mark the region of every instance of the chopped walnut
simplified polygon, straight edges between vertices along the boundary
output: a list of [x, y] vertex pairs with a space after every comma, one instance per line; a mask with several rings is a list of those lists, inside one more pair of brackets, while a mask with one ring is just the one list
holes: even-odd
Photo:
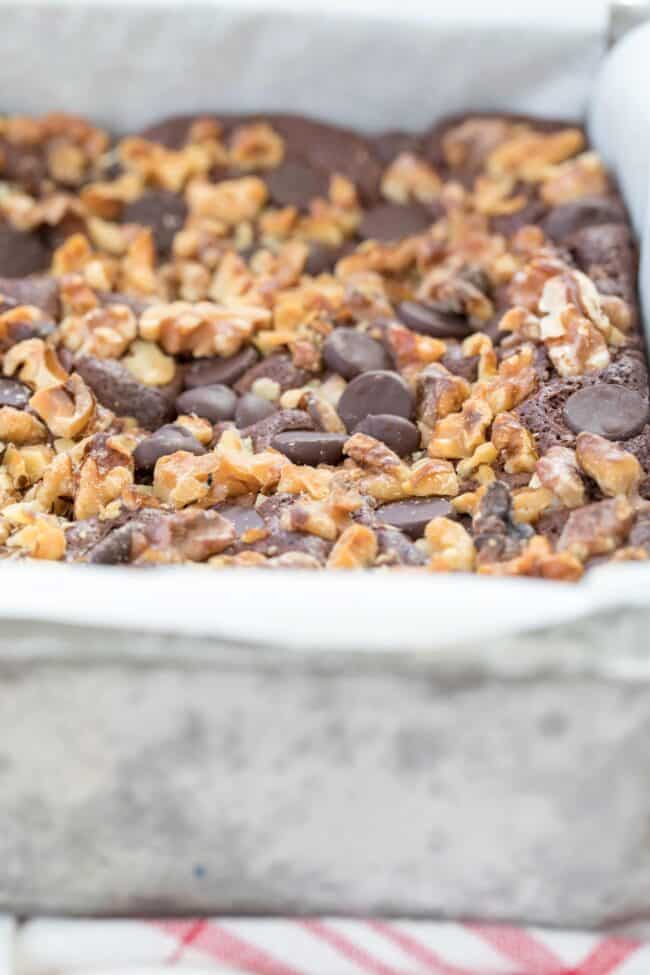
[[256, 176], [237, 179], [225, 180], [215, 184], [198, 180], [191, 183], [187, 190], [187, 202], [193, 215], [222, 221], [227, 225], [233, 225], [255, 218], [266, 201], [268, 193], [265, 183]]
[[8, 406], [1, 406], [0, 411], [0, 440], [18, 445], [36, 444], [41, 443], [47, 438], [47, 430], [37, 417], [25, 411]]
[[74, 504], [74, 515], [77, 520], [88, 518], [100, 514], [109, 503], [120, 498], [126, 487], [132, 483], [133, 477], [130, 466], [116, 466], [102, 471], [96, 459], [91, 456], [84, 461], [79, 472], [77, 489]]
[[554, 552], [548, 540], [542, 536], [536, 534], [526, 544], [522, 552], [510, 560], [503, 562], [494, 562], [482, 564], [478, 569], [479, 573], [496, 576], [519, 576], [536, 577], [566, 581], [576, 581], [581, 577], [583, 570], [581, 563], [571, 552]]
[[378, 543], [375, 533], [371, 528], [358, 524], [353, 524], [344, 530], [332, 549], [327, 562], [327, 567], [333, 569], [361, 569], [371, 566], [378, 554]]
[[[3, 516], [16, 524], [24, 526], [10, 536], [6, 542], [7, 547], [19, 549], [26, 555], [33, 558], [57, 561], [63, 558], [66, 548], [66, 541], [64, 532], [57, 518], [51, 515], [26, 510], [25, 505], [13, 505], [14, 512], [6, 508], [2, 512]], [[23, 509], [19, 516], [15, 511], [16, 507]]]
[[446, 350], [445, 343], [435, 338], [419, 334], [399, 324], [391, 323], [386, 330], [386, 340], [398, 369], [406, 376], [412, 373], [417, 375], [422, 368], [438, 361], [444, 354]]
[[235, 130], [231, 139], [229, 149], [230, 160], [233, 165], [243, 170], [251, 170], [272, 168], [278, 166], [284, 157], [284, 141], [266, 122], [238, 126]]
[[45, 422], [52, 433], [56, 436], [73, 438], [77, 436], [87, 427], [95, 412], [95, 402], [94, 397], [82, 378], [74, 372], [66, 381], [39, 390], [30, 398], [30, 406]]
[[417, 378], [416, 387], [418, 395], [418, 416], [425, 443], [429, 444], [432, 429], [438, 420], [461, 409], [464, 402], [468, 399], [471, 389], [470, 385], [464, 378], [452, 374], [442, 365], [438, 363], [428, 366], [420, 372]]
[[487, 430], [493, 418], [493, 411], [485, 400], [477, 396], [472, 396], [463, 403], [461, 411], [452, 413], [437, 421], [433, 429], [428, 447], [428, 454], [433, 457], [456, 459], [470, 457], [479, 445], [485, 442]]
[[156, 343], [142, 340], [136, 340], [131, 345], [128, 355], [123, 358], [122, 363], [137, 380], [147, 386], [162, 386], [171, 383], [176, 373], [176, 367], [175, 360], [164, 353]]
[[413, 201], [428, 203], [436, 199], [440, 193], [441, 185], [440, 178], [428, 163], [411, 153], [403, 152], [397, 156], [384, 172], [381, 184], [381, 188], [383, 195], [394, 203], [403, 204]]
[[429, 522], [425, 529], [425, 538], [428, 549], [431, 554], [429, 569], [437, 572], [466, 571], [473, 571], [476, 555], [475, 548], [471, 537], [463, 526], [457, 522], [444, 517], [436, 517]]
[[10, 443], [6, 448], [3, 459], [3, 464], [10, 476], [15, 486], [19, 489], [24, 489], [31, 486], [42, 479], [46, 470], [54, 458], [54, 452], [51, 447], [44, 444], [22, 446], [18, 447]]
[[608, 496], [625, 495], [635, 495], [643, 475], [643, 469], [635, 456], [614, 443], [596, 434], [584, 432], [578, 435], [576, 443], [576, 458], [583, 471], [595, 480], [603, 493]]
[[526, 126], [519, 126], [515, 131], [512, 138], [499, 144], [488, 156], [486, 167], [488, 173], [495, 176], [508, 175], [527, 181], [543, 181], [551, 171], [554, 164], [558, 164], [575, 155], [584, 147], [584, 135], [579, 129], [567, 128], [547, 133], [533, 131]]
[[15, 345], [5, 354], [3, 362], [3, 371], [5, 375], [13, 375], [17, 373], [20, 380], [35, 390], [40, 390], [67, 381], [68, 374], [59, 361], [54, 349], [39, 339], [28, 339]]
[[618, 497], [595, 503], [577, 509], [569, 516], [558, 543], [558, 550], [569, 552], [582, 562], [593, 556], [607, 554], [625, 542], [634, 520], [634, 510], [626, 497]]
[[553, 506], [554, 498], [553, 492], [545, 487], [531, 486], [517, 490], [513, 496], [513, 520], [520, 524], [532, 524], [545, 512]]
[[119, 217], [124, 204], [132, 202], [141, 195], [143, 188], [142, 180], [136, 173], [128, 172], [114, 180], [87, 184], [80, 192], [80, 198], [84, 206], [89, 213], [105, 220], [114, 220]]
[[459, 490], [458, 478], [452, 464], [448, 461], [425, 457], [413, 464], [404, 483], [404, 494], [419, 497], [442, 496], [452, 497], [457, 495]]
[[588, 196], [597, 196], [604, 195], [609, 187], [606, 171], [599, 157], [593, 152], [585, 152], [573, 159], [567, 161], [551, 170], [548, 177], [544, 180], [540, 189], [540, 196], [545, 203], [552, 207], [561, 205]]
[[526, 429], [516, 415], [508, 412], [500, 413], [495, 419], [492, 428], [491, 439], [494, 446], [504, 457], [504, 468], [507, 473], [515, 473], [534, 472], [537, 461], [537, 454], [532, 434]]
[[314, 500], [323, 500], [329, 496], [333, 475], [332, 471], [322, 467], [316, 468], [287, 463], [282, 470], [277, 489], [278, 493], [305, 494]]
[[190, 179], [206, 174], [214, 165], [227, 162], [227, 154], [224, 147], [215, 139], [210, 139], [197, 143], [188, 144], [179, 150], [168, 149], [159, 144], [136, 137], [121, 140], [119, 147], [119, 152], [122, 163], [130, 171], [134, 171], [145, 181], [177, 193]]
[[265, 309], [243, 306], [235, 308], [221, 307], [209, 302], [193, 304], [178, 301], [170, 304], [159, 304], [146, 309], [140, 317], [139, 330], [141, 337], [146, 340], [160, 343], [164, 350], [171, 355], [187, 351], [196, 357], [212, 355], [230, 356], [236, 353], [257, 328], [269, 320], [269, 314]]
[[135, 317], [132, 310], [126, 306], [116, 304], [101, 308], [94, 308], [79, 318], [71, 316], [63, 320], [59, 329], [59, 333], [65, 346], [72, 351], [90, 355], [100, 358], [120, 358], [137, 335], [137, 327]]
[[536, 464], [536, 473], [540, 483], [554, 494], [565, 507], [574, 508], [584, 505], [586, 498], [585, 485], [579, 472], [575, 451], [561, 446], [555, 446], [550, 448]]

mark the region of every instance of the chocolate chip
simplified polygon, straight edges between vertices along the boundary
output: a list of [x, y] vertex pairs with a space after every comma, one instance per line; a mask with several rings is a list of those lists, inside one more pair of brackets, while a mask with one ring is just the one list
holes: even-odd
[[389, 364], [389, 358], [384, 346], [367, 335], [352, 328], [346, 327], [337, 327], [328, 337], [323, 345], [323, 358], [329, 368], [347, 379], [351, 379], [365, 371], [386, 369]]
[[269, 118], [270, 125], [284, 137], [287, 158], [297, 159], [329, 174], [338, 173], [350, 179], [356, 186], [362, 199], [367, 202], [377, 198], [381, 176], [381, 167], [372, 152], [368, 141], [355, 132], [325, 123], [297, 116], [279, 115]]
[[399, 529], [413, 539], [422, 538], [426, 526], [431, 519], [438, 517], [455, 518], [455, 512], [450, 503], [443, 499], [434, 499], [410, 500], [393, 502], [380, 506], [376, 513], [378, 518], [385, 523]]
[[620, 223], [614, 224], [610, 223], [594, 226], [588, 226], [570, 236], [566, 242], [578, 265], [595, 283], [599, 292], [603, 294], [614, 294], [634, 304], [636, 293], [636, 271], [637, 259], [635, 246], [629, 226]]
[[318, 197], [328, 199], [330, 176], [326, 171], [316, 169], [303, 162], [288, 159], [276, 168], [267, 173], [265, 179], [271, 199], [276, 204], [280, 206], [293, 206], [301, 210], [307, 210], [312, 199]]
[[179, 424], [168, 424], [161, 427], [150, 436], [140, 441], [133, 454], [134, 463], [137, 471], [144, 473], [152, 472], [158, 459], [163, 456], [180, 451], [185, 451], [198, 456], [206, 452], [205, 447], [185, 428]]
[[8, 406], [24, 410], [32, 394], [31, 390], [20, 382], [4, 378], [0, 380], [0, 406]]
[[0, 223], [0, 275], [12, 278], [21, 278], [45, 270], [49, 264], [49, 256], [47, 250], [35, 234], [18, 230], [8, 223]]
[[228, 386], [221, 384], [213, 384], [186, 390], [176, 398], [176, 408], [179, 414], [195, 414], [214, 423], [234, 418], [237, 401], [236, 395]]
[[406, 326], [416, 332], [438, 338], [448, 338], [463, 339], [472, 333], [472, 329], [465, 317], [439, 307], [432, 303], [425, 303], [410, 301], [406, 301], [399, 304], [397, 308], [397, 317]]
[[56, 279], [46, 276], [29, 276], [22, 278], [0, 278], [0, 296], [10, 299], [18, 305], [32, 305], [39, 308], [55, 320], [59, 314], [58, 283]]
[[247, 532], [254, 530], [258, 531], [264, 529], [265, 523], [254, 507], [240, 504], [222, 504], [215, 507], [215, 509], [232, 524], [238, 537], [240, 537]]
[[133, 525], [126, 524], [113, 530], [103, 539], [90, 549], [86, 560], [91, 564], [110, 565], [130, 563], [132, 546]]
[[238, 428], [244, 428], [254, 424], [276, 412], [277, 408], [276, 405], [265, 399], [252, 393], [246, 393], [238, 400], [235, 412], [235, 423]]
[[382, 203], [367, 211], [363, 216], [359, 230], [360, 235], [367, 239], [372, 239], [382, 242], [390, 242], [425, 232], [432, 222], [431, 218], [424, 208], [417, 205], [406, 205]]
[[408, 385], [398, 373], [387, 370], [378, 370], [364, 373], [352, 380], [345, 389], [339, 401], [337, 409], [340, 416], [349, 431], [353, 430], [361, 420], [370, 414], [388, 414], [408, 418], [412, 415], [414, 407], [414, 398]]
[[500, 214], [490, 218], [490, 228], [492, 233], [502, 235], [506, 237], [511, 237], [524, 226], [536, 224], [542, 220], [547, 211], [547, 207], [540, 201], [534, 198], [528, 200], [526, 204], [520, 209], [511, 214]]
[[343, 446], [348, 438], [345, 434], [330, 433], [318, 431], [295, 431], [280, 433], [273, 437], [271, 445], [290, 459], [293, 463], [314, 466], [321, 463], [336, 465], [342, 458]]
[[302, 386], [311, 378], [307, 372], [295, 366], [289, 356], [281, 354], [275, 354], [264, 359], [244, 373], [234, 386], [235, 390], [240, 394], [250, 391], [256, 380], [260, 378], [267, 378], [277, 382], [282, 391]]
[[251, 368], [255, 365], [259, 356], [253, 347], [249, 346], [231, 357], [214, 357], [198, 359], [191, 363], [186, 372], [184, 378], [185, 389], [217, 384], [232, 385]]
[[372, 138], [371, 145], [375, 153], [383, 165], [387, 166], [394, 161], [397, 156], [404, 153], [418, 154], [420, 147], [420, 140], [418, 136], [411, 133], [396, 130], [382, 133]]
[[175, 234], [183, 227], [187, 216], [188, 210], [183, 198], [177, 194], [164, 190], [148, 190], [135, 200], [124, 207], [122, 214], [122, 222], [137, 224], [151, 229], [158, 254], [164, 257], [170, 252]]
[[117, 361], [83, 355], [76, 358], [74, 364], [76, 370], [92, 390], [100, 403], [120, 416], [133, 416], [144, 428], [154, 430], [175, 417], [174, 400], [177, 390], [173, 387], [151, 387], [138, 382], [130, 372]]
[[584, 197], [553, 208], [542, 222], [541, 227], [547, 236], [556, 241], [562, 241], [572, 234], [586, 227], [604, 224], [621, 223], [625, 222], [625, 213], [621, 204], [617, 199], [610, 197]]
[[478, 370], [480, 359], [479, 355], [469, 356], [463, 356], [459, 347], [448, 347], [448, 351], [439, 361], [448, 371], [455, 375], [461, 376], [471, 383], [477, 380], [478, 376]]
[[300, 410], [279, 410], [250, 426], [240, 430], [243, 437], [251, 437], [255, 450], [265, 450], [270, 446], [275, 435], [286, 431], [299, 430], [313, 430], [315, 425], [313, 419], [307, 412]]
[[311, 242], [309, 253], [305, 266], [305, 272], [313, 276], [317, 276], [325, 272], [329, 272], [333, 270], [337, 262], [355, 249], [355, 244], [351, 242], [346, 243], [338, 247], [333, 247], [317, 242]]
[[382, 414], [372, 415], [367, 416], [355, 427], [354, 431], [366, 434], [381, 441], [399, 456], [404, 457], [416, 451], [420, 445], [420, 435], [417, 427], [410, 421], [400, 416]]
[[622, 440], [630, 438], [640, 431], [648, 420], [648, 402], [647, 398], [632, 390], [616, 385], [604, 383], [599, 383], [579, 390], [571, 395], [564, 405], [564, 417], [569, 427], [576, 433], [587, 431], [614, 440]]
[[166, 118], [143, 130], [139, 133], [140, 137], [149, 141], [158, 143], [166, 148], [177, 150], [185, 145], [192, 124], [198, 116], [190, 115], [180, 115]]

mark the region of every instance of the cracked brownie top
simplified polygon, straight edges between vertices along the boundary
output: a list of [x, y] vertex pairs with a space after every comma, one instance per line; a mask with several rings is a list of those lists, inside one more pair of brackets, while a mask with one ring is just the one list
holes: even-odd
[[611, 178], [577, 126], [511, 116], [466, 116], [443, 120], [421, 135], [392, 132], [370, 137], [312, 120], [283, 115], [178, 117], [118, 140], [83, 120], [54, 113], [39, 119], [0, 118], [0, 442], [0, 550], [3, 556], [106, 563], [353, 568], [388, 567], [575, 580], [597, 561], [647, 559], [650, 541], [650, 435], [647, 370], [636, 293], [637, 256], [626, 213]]

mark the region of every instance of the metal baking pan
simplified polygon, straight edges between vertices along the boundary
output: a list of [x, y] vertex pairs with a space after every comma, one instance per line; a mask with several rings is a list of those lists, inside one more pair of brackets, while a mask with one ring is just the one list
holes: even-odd
[[[575, 587], [533, 581], [233, 572], [185, 569], [135, 574], [130, 570], [34, 565], [0, 567], [0, 908], [27, 914], [335, 913], [459, 917], [617, 928], [650, 914], [649, 660], [650, 566], [606, 566]], [[5, 29], [0, 36], [0, 76], [4, 109], [29, 112], [58, 107], [84, 113], [122, 129], [168, 113], [214, 108], [302, 111], [370, 128], [422, 125], [444, 112], [473, 107], [583, 116], [603, 55], [605, 24], [574, 12], [559, 28], [525, 10], [528, 44], [521, 49], [522, 23], [467, 20], [461, 6], [435, 20], [389, 14], [371, 18], [335, 7], [326, 17], [265, 4], [238, 6], [3, 5]], [[649, 127], [616, 106], [616, 48], [591, 108], [593, 134], [618, 176], [642, 233]], [[638, 33], [623, 41], [627, 70], [648, 70], [634, 51]], [[623, 91], [648, 91], [641, 75]]]

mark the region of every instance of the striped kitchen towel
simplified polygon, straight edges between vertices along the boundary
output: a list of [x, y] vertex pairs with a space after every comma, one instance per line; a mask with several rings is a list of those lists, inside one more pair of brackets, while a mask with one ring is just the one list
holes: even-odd
[[0, 975], [150, 975], [177, 966], [184, 975], [195, 968], [232, 975], [249, 972], [255, 975], [650, 975], [650, 946], [591, 934], [476, 924], [372, 920], [318, 919], [247, 919], [228, 918], [191, 920], [30, 920], [18, 926], [8, 919], [0, 924]]

